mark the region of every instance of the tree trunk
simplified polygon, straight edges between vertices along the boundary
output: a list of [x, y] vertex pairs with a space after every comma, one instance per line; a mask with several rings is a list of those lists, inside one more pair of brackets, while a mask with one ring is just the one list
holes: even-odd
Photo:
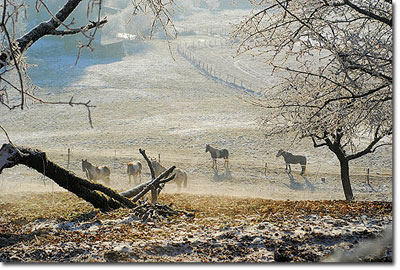
[[341, 177], [342, 184], [345, 196], [345, 198], [347, 201], [351, 201], [354, 199], [350, 181], [349, 166], [349, 162], [346, 158], [343, 158], [339, 159], [340, 163]]
[[312, 137], [313, 142], [315, 147], [319, 147], [326, 146], [335, 154], [338, 159], [340, 163], [341, 179], [344, 193], [346, 201], [351, 201], [354, 199], [350, 181], [349, 164], [349, 160], [350, 160], [343, 149], [344, 148], [341, 144], [341, 140], [343, 136], [343, 132], [339, 129], [332, 135], [333, 141], [327, 137], [327, 133], [324, 133], [324, 139], [325, 143], [319, 144], [316, 143], [315, 138]]
[[[16, 146], [12, 144], [4, 144], [0, 150], [0, 175], [4, 168], [10, 168], [20, 164], [27, 166], [50, 178], [60, 186], [75, 194], [79, 197], [87, 201], [97, 208], [106, 211], [122, 207], [133, 208], [137, 206], [135, 202], [145, 195], [153, 187], [158, 188], [160, 183], [165, 183], [172, 180], [175, 175], [167, 178], [171, 172], [175, 169], [174, 165], [158, 177], [138, 186], [131, 190], [123, 192], [119, 194], [113, 190], [105, 186], [79, 177], [48, 159], [45, 153], [39, 150], [35, 150]], [[132, 202], [127, 198], [135, 196]]]
[[29, 167], [50, 178], [60, 186], [75, 194], [79, 197], [89, 202], [95, 207], [105, 211], [122, 207], [132, 208], [136, 206], [134, 203], [127, 198], [120, 195], [108, 187], [90, 181], [79, 177], [48, 159], [45, 152], [22, 147], [18, 147], [10, 144], [4, 144], [0, 150], [0, 174], [4, 168], [10, 168], [16, 165], [22, 164]]
[[[133, 202], [135, 202], [145, 195], [148, 191], [153, 189], [154, 185], [156, 190], [157, 190], [159, 194], [164, 184], [174, 179], [175, 175], [175, 174], [167, 178], [166, 177], [171, 174], [171, 173], [175, 168], [175, 166], [173, 166], [161, 174], [155, 179], [150, 180], [147, 182], [140, 184], [137, 186], [129, 190], [120, 193], [120, 195], [128, 198], [132, 198], [133, 196]], [[151, 202], [154, 203], [156, 202]]]

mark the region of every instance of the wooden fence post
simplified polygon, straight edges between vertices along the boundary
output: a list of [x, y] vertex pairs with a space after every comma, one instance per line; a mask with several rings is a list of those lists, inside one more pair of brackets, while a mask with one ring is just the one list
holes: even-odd
[[370, 183], [370, 176], [369, 172], [370, 172], [369, 168], [367, 168], [367, 182], [368, 186], [373, 190], [371, 191], [377, 192], [372, 186]]
[[264, 176], [267, 177], [267, 162], [265, 162], [264, 167]]
[[67, 164], [67, 170], [69, 168], [70, 162], [70, 158], [71, 152], [69, 147], [68, 149]]

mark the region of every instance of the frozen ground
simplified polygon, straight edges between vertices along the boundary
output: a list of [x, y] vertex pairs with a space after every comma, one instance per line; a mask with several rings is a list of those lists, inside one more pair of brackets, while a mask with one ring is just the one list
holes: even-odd
[[[227, 33], [229, 16], [239, 19], [246, 11], [227, 11], [223, 13], [194, 13], [177, 22], [177, 26], [194, 31], [198, 35], [185, 35], [172, 43], [172, 56], [164, 41], [157, 40], [147, 41], [142, 52], [122, 57], [96, 59], [82, 58], [77, 68], [73, 66], [74, 55], [54, 55], [38, 67], [32, 74], [33, 81], [42, 87], [36, 94], [48, 100], [68, 100], [73, 96], [75, 101], [90, 101], [97, 107], [92, 110], [94, 129], [89, 128], [86, 108], [63, 106], [50, 106], [35, 104], [28, 110], [10, 112], [1, 107], [2, 124], [8, 131], [14, 143], [40, 149], [48, 153], [51, 158], [66, 166], [68, 147], [72, 152], [70, 168], [77, 174], [83, 176], [80, 163], [84, 157], [96, 165], [107, 165], [111, 167], [112, 187], [122, 190], [129, 188], [125, 165], [128, 161], [137, 160], [144, 162], [138, 151], [139, 147], [145, 149], [148, 155], [157, 159], [160, 153], [161, 163], [167, 166], [176, 165], [187, 171], [189, 176], [189, 188], [183, 192], [199, 194], [229, 195], [292, 200], [343, 199], [337, 161], [329, 151], [313, 148], [310, 140], [295, 144], [284, 137], [265, 139], [258, 127], [258, 122], [263, 113], [260, 109], [244, 102], [239, 98], [243, 93], [206, 77], [178, 54], [175, 49], [178, 44], [208, 39], [212, 40], [225, 38], [217, 33]], [[352, 164], [352, 182], [356, 199], [392, 201], [391, 151], [389, 147], [380, 150], [376, 155], [363, 158]], [[255, 86], [268, 88], [273, 79], [268, 68], [264, 68], [262, 61], [246, 56], [232, 58], [234, 51], [230, 46], [221, 46], [193, 49], [197, 57], [224, 72], [229, 72], [240, 78], [253, 81]], [[20, 167], [2, 172], [0, 184], [5, 193], [20, 191], [56, 191], [60, 189], [29, 169]], [[218, 148], [229, 148], [232, 180], [214, 181], [211, 158], [204, 148], [207, 143]], [[309, 162], [305, 179], [298, 174], [300, 168], [292, 166], [294, 172], [292, 182], [284, 171], [284, 161], [274, 156], [280, 148], [307, 155]], [[366, 183], [365, 171], [369, 166], [371, 174], [370, 180], [375, 192]], [[204, 23], [201, 30], [195, 23], [200, 17]], [[176, 186], [170, 185], [165, 192], [176, 192]], [[149, 174], [145, 167], [145, 179]], [[269, 166], [265, 172], [265, 162]]]
[[[309, 140], [294, 144], [286, 136], [265, 139], [257, 124], [264, 112], [240, 99], [243, 93], [211, 79], [200, 72], [176, 52], [176, 46], [184, 44], [197, 44], [199, 40], [212, 42], [223, 40], [229, 26], [229, 18], [239, 19], [246, 11], [207, 12], [199, 11], [185, 15], [176, 25], [187, 33], [172, 43], [172, 57], [164, 41], [156, 40], [145, 42], [141, 51], [123, 57], [118, 53], [111, 53], [108, 57], [96, 58], [86, 54], [75, 68], [73, 55], [55, 53], [44, 56], [39, 53], [29, 57], [40, 66], [33, 68], [31, 75], [34, 82], [41, 87], [36, 93], [45, 100], [83, 101], [90, 100], [97, 107], [92, 110], [94, 129], [89, 127], [86, 108], [64, 106], [32, 105], [29, 110], [9, 112], [0, 106], [1, 123], [8, 131], [14, 143], [43, 150], [50, 158], [63, 166], [67, 166], [67, 149], [71, 149], [70, 169], [82, 177], [81, 159], [87, 159], [97, 165], [108, 165], [111, 169], [111, 186], [120, 191], [130, 188], [125, 163], [139, 159], [144, 165], [144, 179], [149, 179], [149, 171], [137, 149], [143, 148], [150, 157], [157, 158], [166, 166], [176, 165], [188, 172], [188, 188], [179, 194], [174, 184], [167, 185], [162, 194], [160, 202], [195, 213], [195, 218], [188, 219], [183, 217], [145, 224], [126, 208], [106, 213], [98, 213], [90, 205], [62, 189], [32, 170], [22, 166], [4, 170], [0, 177], [0, 250], [0, 260], [4, 262], [118, 262], [180, 262], [256, 262], [337, 260], [350, 250], [358, 258], [379, 251], [379, 242], [363, 242], [378, 236], [385, 236], [384, 260], [392, 260], [391, 231], [392, 169], [392, 152], [390, 147], [381, 149], [373, 156], [367, 156], [351, 164], [351, 177], [354, 194], [358, 202], [330, 201], [344, 198], [340, 180], [337, 161], [329, 151], [322, 149], [315, 150]], [[275, 79], [261, 61], [248, 56], [232, 57], [234, 49], [222, 42], [218, 45], [194, 48], [191, 53], [219, 71], [245, 81], [251, 80], [253, 86], [269, 93], [269, 86]], [[229, 148], [231, 180], [216, 179], [211, 168], [212, 160], [204, 148], [207, 143], [219, 148]], [[300, 168], [292, 165], [292, 178], [285, 172], [283, 159], [274, 157], [280, 148], [308, 156], [307, 174], [303, 177], [299, 175]], [[366, 182], [366, 168], [370, 168], [370, 187]], [[219, 174], [224, 173], [221, 160]], [[336, 249], [336, 255], [327, 258]]]
[[[120, 209], [103, 214], [70, 193], [57, 192], [44, 194], [30, 194], [22, 197], [10, 195], [4, 203], [0, 202], [0, 261], [5, 262], [179, 262], [317, 262], [321, 261], [340, 262], [392, 262], [392, 202], [347, 202], [342, 200], [308, 201], [293, 201], [240, 198], [230, 196], [194, 195], [185, 193], [165, 194], [161, 196], [161, 200], [165, 205], [142, 204], [140, 209], [151, 209], [155, 211], [150, 217], [143, 212], [130, 209]], [[187, 209], [178, 216], [164, 216], [163, 209], [172, 204], [174, 209]], [[176, 211], [169, 208], [169, 213]], [[33, 202], [26, 205], [25, 201]]]

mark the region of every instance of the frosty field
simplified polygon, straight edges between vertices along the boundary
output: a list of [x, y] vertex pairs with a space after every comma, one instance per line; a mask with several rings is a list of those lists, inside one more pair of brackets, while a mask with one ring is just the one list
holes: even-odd
[[[56, 72], [68, 73], [77, 68], [82, 74], [59, 88], [41, 88], [38, 92], [43, 98], [55, 100], [68, 100], [73, 96], [76, 101], [89, 101], [97, 107], [92, 110], [94, 129], [90, 128], [85, 108], [34, 104], [29, 110], [3, 113], [11, 116], [4, 121], [14, 143], [46, 151], [54, 161], [67, 165], [67, 148], [71, 149], [71, 169], [77, 174], [83, 176], [80, 159], [86, 159], [97, 165], [107, 165], [111, 167], [112, 187], [122, 190], [127, 188], [126, 162], [143, 159], [137, 149], [142, 148], [153, 158], [161, 157], [161, 163], [167, 166], [175, 165], [187, 171], [189, 176], [189, 187], [186, 192], [202, 194], [225, 194], [266, 198], [305, 199], [343, 199], [343, 194], [340, 182], [338, 165], [334, 156], [328, 150], [314, 149], [308, 140], [293, 144], [284, 137], [265, 139], [258, 123], [264, 111], [240, 99], [245, 94], [239, 90], [219, 83], [202, 74], [173, 50], [174, 60], [164, 42], [156, 40], [148, 42], [145, 52], [126, 56], [120, 61], [88, 66], [84, 68], [69, 66]], [[386, 149], [353, 163], [352, 171], [355, 196], [364, 200], [391, 200], [391, 148]], [[294, 180], [304, 186], [297, 190], [290, 189], [283, 159], [274, 157], [280, 148], [308, 156], [307, 179], [314, 187], [308, 188], [301, 176], [299, 166], [292, 165]], [[230, 152], [230, 169], [233, 177], [231, 181], [213, 182], [212, 160], [209, 154], [204, 152], [206, 143], [218, 148], [227, 148]], [[36, 187], [40, 190], [45, 189], [39, 175], [20, 167], [3, 172], [1, 184], [6, 187], [16, 185], [23, 190], [26, 183], [28, 191]], [[373, 192], [366, 184], [366, 170], [369, 166], [371, 174], [371, 184], [378, 192]], [[205, 50], [201, 49], [198, 55], [212, 63], [214, 56], [204, 57]], [[227, 47], [225, 57], [229, 60], [231, 50]], [[247, 78], [248, 74], [234, 70], [237, 74]], [[220, 159], [220, 173], [224, 172], [223, 163]], [[235, 62], [248, 64], [249, 59]], [[176, 187], [172, 186], [166, 190], [174, 192]], [[326, 178], [326, 183], [320, 182], [322, 177]], [[14, 191], [14, 187], [4, 189]], [[265, 162], [268, 168], [265, 174]]]
[[[121, 192], [130, 188], [126, 171], [127, 162], [140, 160], [144, 166], [143, 180], [151, 179], [148, 168], [138, 149], [144, 149], [150, 157], [159, 159], [165, 167], [175, 165], [188, 173], [188, 187], [178, 192], [175, 184], [168, 184], [162, 192], [161, 202], [172, 203], [176, 208], [192, 211], [197, 215], [195, 220], [164, 221], [173, 227], [170, 234], [160, 225], [152, 224], [144, 230], [138, 220], [121, 222], [130, 215], [121, 209], [121, 219], [110, 225], [107, 220], [115, 218], [101, 213], [80, 220], [80, 216], [95, 211], [88, 203], [78, 199], [31, 169], [20, 166], [3, 171], [0, 177], [0, 208], [5, 218], [1, 219], [0, 243], [4, 253], [3, 261], [82, 261], [87, 262], [140, 261], [224, 261], [274, 261], [274, 250], [266, 248], [267, 239], [272, 239], [280, 245], [289, 238], [299, 244], [306, 233], [300, 231], [310, 214], [315, 223], [310, 230], [335, 242], [330, 246], [312, 242], [313, 251], [308, 253], [306, 245], [301, 247], [303, 252], [298, 261], [310, 260], [318, 261], [338, 246], [349, 248], [358, 243], [358, 238], [366, 239], [379, 235], [391, 223], [392, 185], [392, 147], [382, 147], [373, 155], [368, 155], [350, 164], [351, 181], [356, 202], [350, 205], [347, 212], [341, 208], [347, 203], [336, 201], [332, 205], [341, 209], [337, 215], [319, 210], [329, 208], [329, 200], [340, 200], [344, 199], [337, 159], [326, 149], [314, 149], [311, 140], [293, 142], [287, 137], [266, 138], [258, 125], [265, 111], [243, 100], [250, 97], [245, 92], [217, 81], [201, 72], [176, 51], [177, 46], [206, 40], [215, 46], [193, 47], [191, 53], [223, 74], [228, 74], [244, 81], [252, 81], [252, 88], [268, 93], [270, 84], [275, 80], [261, 60], [247, 55], [233, 58], [234, 50], [229, 44], [215, 42], [225, 39], [218, 33], [225, 32], [229, 25], [224, 15], [238, 19], [245, 10], [220, 14], [214, 13], [194, 14], [176, 23], [178, 27], [202, 32], [192, 35], [185, 35], [171, 42], [171, 51], [164, 40], [157, 39], [146, 41], [138, 52], [122, 55], [113, 54], [96, 59], [86, 52], [76, 67], [74, 54], [52, 54], [48, 56], [49, 65], [32, 67], [32, 82], [40, 86], [36, 94], [43, 99], [57, 101], [89, 101], [96, 106], [91, 112], [94, 128], [90, 128], [86, 107], [32, 104], [29, 109], [10, 111], [1, 106], [2, 123], [15, 144], [39, 149], [47, 153], [50, 159], [65, 167], [67, 166], [67, 150], [71, 150], [69, 169], [84, 178], [80, 160], [87, 159], [95, 165], [108, 165], [111, 169], [111, 187]], [[206, 144], [229, 150], [232, 180], [215, 179], [210, 154], [205, 152]], [[132, 233], [133, 226], [139, 226], [144, 233], [125, 241], [96, 240], [100, 250], [98, 254], [87, 246], [102, 229]], [[292, 164], [293, 180], [289, 179], [283, 159], [274, 157], [280, 149], [308, 156], [306, 176], [299, 176], [300, 166]], [[293, 224], [277, 217], [267, 224], [269, 213], [279, 213], [279, 208], [273, 200], [279, 200], [287, 211], [303, 202], [309, 206], [299, 222], [293, 215]], [[54, 244], [45, 251], [23, 256], [22, 243], [42, 251], [41, 242]], [[33, 214], [29, 218], [19, 203], [20, 198], [35, 201], [45, 200], [29, 208]], [[54, 236], [60, 223], [58, 219], [74, 222], [73, 226], [83, 226], [78, 230], [62, 229]], [[12, 250], [13, 240], [8, 225], [22, 231], [16, 249]], [[67, 216], [57, 198], [76, 209], [77, 213]], [[73, 238], [65, 240], [63, 253], [58, 253], [57, 244], [64, 234]], [[237, 253], [228, 251], [225, 246], [239, 246], [239, 242], [246, 246]], [[195, 27], [199, 17], [207, 16], [202, 30]], [[145, 253], [141, 247], [150, 243], [155, 253]], [[214, 207], [228, 211], [221, 221]], [[230, 206], [226, 202], [232, 203], [232, 210], [244, 209], [239, 216], [229, 212]], [[43, 234], [28, 235], [39, 228], [51, 234]], [[218, 160], [219, 174], [224, 173], [223, 160]], [[368, 211], [368, 207], [380, 210], [376, 217]], [[31, 55], [31, 60], [36, 63], [42, 61], [38, 55]], [[34, 212], [52, 208], [55, 214]], [[90, 231], [97, 218], [103, 223]], [[81, 236], [87, 243], [72, 244]], [[277, 231], [278, 235], [264, 236], [267, 231]], [[6, 206], [15, 207], [18, 211], [13, 215]], [[368, 167], [370, 171], [370, 186], [366, 183]], [[214, 221], [216, 225], [209, 228], [203, 224]], [[175, 247], [176, 253], [168, 253], [168, 247]], [[219, 257], [216, 251], [212, 254], [211, 249], [219, 250], [224, 254]], [[168, 238], [158, 240], [161, 231]], [[90, 250], [76, 254], [70, 250]], [[174, 243], [164, 241], [175, 237]], [[293, 262], [297, 257], [287, 255]], [[87, 228], [80, 223], [90, 223]], [[272, 205], [269, 211], [265, 205]]]

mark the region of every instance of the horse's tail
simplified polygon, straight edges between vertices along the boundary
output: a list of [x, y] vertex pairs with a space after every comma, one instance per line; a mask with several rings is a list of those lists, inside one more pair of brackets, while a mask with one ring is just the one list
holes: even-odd
[[131, 165], [129, 162], [127, 165], [127, 173], [129, 176], [130, 173], [130, 169]]
[[301, 165], [306, 166], [307, 160], [305, 156], [303, 156], [303, 159]]
[[224, 149], [224, 154], [226, 155], [224, 155], [227, 160], [229, 157], [229, 151], [226, 149]]
[[186, 188], [187, 188], [187, 174], [188, 173], [184, 172], [184, 178], [183, 187]]
[[106, 165], [104, 168], [104, 172], [105, 176], [109, 177], [111, 173], [111, 171]]

